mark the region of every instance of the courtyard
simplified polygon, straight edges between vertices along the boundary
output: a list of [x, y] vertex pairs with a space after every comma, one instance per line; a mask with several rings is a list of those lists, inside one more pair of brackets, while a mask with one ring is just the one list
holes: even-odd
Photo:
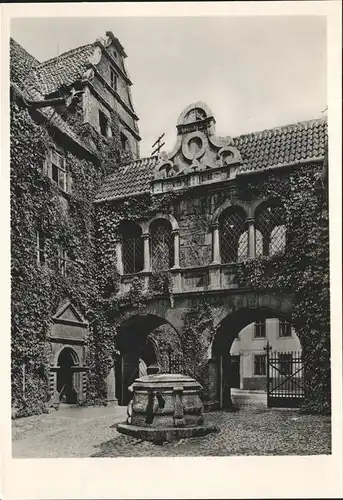
[[129, 457], [163, 456], [167, 457], [182, 456], [294, 455], [322, 455], [331, 453], [331, 425], [329, 416], [317, 415], [302, 415], [297, 410], [285, 409], [267, 409], [263, 401], [258, 399], [251, 403], [242, 405], [234, 412], [221, 411], [206, 413], [206, 421], [218, 428], [217, 432], [206, 436], [193, 438], [157, 445], [120, 434], [116, 429], [117, 424], [126, 420], [126, 407], [62, 408], [49, 414], [18, 419], [12, 422], [12, 458]]

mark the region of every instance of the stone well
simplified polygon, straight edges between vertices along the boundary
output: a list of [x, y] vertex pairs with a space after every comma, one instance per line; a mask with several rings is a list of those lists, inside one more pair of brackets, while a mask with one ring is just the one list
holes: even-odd
[[195, 379], [181, 374], [152, 374], [136, 379], [132, 385], [133, 397], [128, 406], [128, 418], [126, 424], [118, 424], [117, 431], [145, 440], [156, 442], [170, 441], [185, 438], [204, 435], [217, 430], [214, 426], [204, 425], [203, 406], [199, 393], [202, 387]]

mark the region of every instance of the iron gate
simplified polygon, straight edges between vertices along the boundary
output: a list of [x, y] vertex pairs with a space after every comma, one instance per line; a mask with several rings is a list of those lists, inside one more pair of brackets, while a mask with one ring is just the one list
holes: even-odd
[[268, 407], [279, 407], [290, 408], [299, 407], [303, 401], [304, 397], [304, 369], [302, 356], [301, 352], [272, 352], [270, 346], [267, 344], [267, 403]]

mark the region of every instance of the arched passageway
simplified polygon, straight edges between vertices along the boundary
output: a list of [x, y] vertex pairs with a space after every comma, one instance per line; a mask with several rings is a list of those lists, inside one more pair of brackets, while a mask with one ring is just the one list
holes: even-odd
[[231, 395], [231, 389], [236, 388], [246, 390], [267, 390], [267, 360], [266, 353], [267, 341], [274, 353], [279, 352], [279, 366], [281, 371], [286, 373], [292, 362], [288, 358], [292, 355], [292, 351], [300, 351], [301, 347], [299, 339], [291, 325], [291, 320], [289, 315], [268, 308], [254, 309], [245, 308], [234, 312], [225, 317], [218, 326], [212, 345], [212, 358], [215, 360], [218, 392], [217, 397], [221, 408], [228, 408], [232, 406]]
[[79, 364], [77, 355], [73, 349], [69, 348], [64, 348], [61, 352], [58, 357], [57, 386], [57, 390], [60, 396], [60, 401], [69, 404], [77, 404], [77, 393], [74, 387], [74, 379], [75, 373], [73, 368]]
[[161, 365], [161, 357], [163, 361], [163, 350], [169, 346], [165, 344], [165, 338], [178, 334], [175, 330], [165, 319], [153, 314], [145, 315], [133, 315], [124, 320], [118, 329], [118, 333], [116, 347], [119, 351], [120, 355], [115, 367], [115, 377], [116, 383], [115, 392], [119, 405], [127, 405], [131, 398], [132, 394], [129, 388], [136, 378], [145, 374], [152, 365]]

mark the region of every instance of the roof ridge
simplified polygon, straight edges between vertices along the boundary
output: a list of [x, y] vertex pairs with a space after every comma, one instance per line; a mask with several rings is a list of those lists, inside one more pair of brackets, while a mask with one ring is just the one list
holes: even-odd
[[16, 40], [12, 37], [10, 37], [10, 43], [14, 44], [20, 47], [21, 50], [25, 52], [28, 56], [36, 62], [39, 66], [41, 63], [37, 58], [30, 53]]
[[81, 46], [71, 49], [59, 55], [41, 62], [38, 67], [45, 67], [55, 62], [59, 59], [63, 59], [67, 56], [71, 55], [72, 53], [76, 53], [82, 49], [89, 46], [94, 46], [94, 42], [91, 43], [85, 44]]
[[121, 168], [124, 168], [126, 166], [143, 161], [143, 160], [147, 160], [158, 159], [158, 157], [157, 155], [153, 155], [153, 156], [142, 157], [140, 158], [128, 161], [121, 166]]
[[310, 119], [308, 120], [304, 120], [287, 124], [264, 129], [245, 133], [235, 136], [232, 137], [232, 139], [237, 139], [255, 135], [260, 134], [260, 135], [264, 133], [276, 131], [281, 131], [286, 129], [290, 127], [294, 127], [301, 126], [308, 124], [324, 122], [327, 122], [327, 116], [322, 116], [324, 117], [319, 117]]

